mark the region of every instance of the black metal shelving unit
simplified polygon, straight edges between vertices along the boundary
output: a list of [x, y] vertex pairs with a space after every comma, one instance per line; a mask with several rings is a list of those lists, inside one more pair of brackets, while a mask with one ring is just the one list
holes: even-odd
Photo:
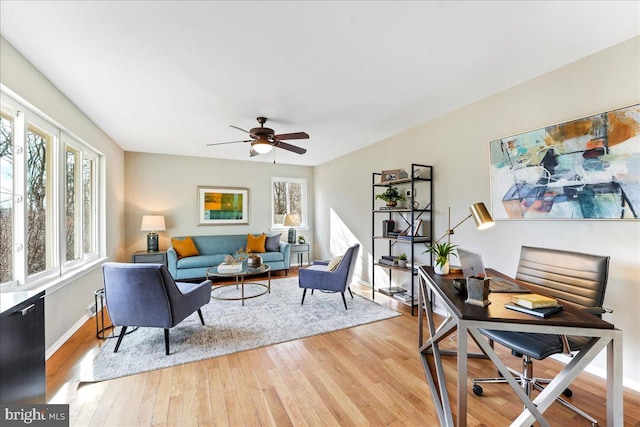
[[[389, 273], [389, 286], [385, 288], [379, 288], [379, 292], [389, 296], [400, 294], [410, 293], [409, 301], [399, 300], [405, 304], [410, 305], [412, 316], [417, 306], [417, 271], [418, 265], [414, 264], [417, 244], [430, 244], [433, 236], [433, 166], [413, 163], [407, 177], [391, 181], [381, 182], [382, 173], [378, 172], [372, 173], [372, 255], [373, 261], [371, 278], [372, 292], [374, 300], [376, 291], [375, 279], [376, 267], [387, 269]], [[388, 209], [376, 207], [376, 191], [392, 187], [411, 188], [411, 198], [407, 202], [409, 207]], [[392, 247], [397, 244], [410, 244], [410, 250], [401, 252], [410, 253], [410, 267], [404, 268], [383, 264], [376, 258], [377, 254], [376, 245], [380, 241], [387, 241], [387, 246], [384, 255], [392, 255]], [[422, 230], [426, 236], [408, 236], [404, 238], [391, 237], [383, 234], [383, 219], [399, 221], [407, 228], [416, 220], [420, 219], [428, 223], [428, 226], [423, 225]], [[400, 287], [392, 287], [392, 276], [395, 271], [404, 274], [411, 274], [411, 289], [407, 290]], [[422, 201], [425, 205], [416, 207], [416, 190], [420, 191]], [[422, 196], [422, 191], [429, 191], [428, 195]], [[432, 256], [428, 258], [431, 265]]]

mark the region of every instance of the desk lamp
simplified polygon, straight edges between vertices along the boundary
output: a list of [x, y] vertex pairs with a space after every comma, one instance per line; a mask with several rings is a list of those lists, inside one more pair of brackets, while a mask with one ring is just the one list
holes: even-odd
[[434, 243], [437, 243], [444, 238], [453, 234], [454, 234], [454, 230], [470, 218], [473, 217], [474, 220], [479, 231], [480, 230], [484, 230], [490, 228], [495, 225], [495, 224], [484, 203], [478, 202], [470, 206], [470, 214], [453, 227], [451, 227], [450, 214], [450, 206], [449, 209], [448, 228], [445, 234]]
[[157, 231], [166, 231], [164, 216], [158, 215], [144, 215], [142, 219], [141, 231], [150, 231], [147, 235], [147, 252], [159, 251], [159, 245], [158, 241], [159, 239]]
[[296, 232], [295, 227], [300, 225], [300, 219], [299, 215], [295, 214], [286, 214], [283, 225], [291, 227], [288, 232], [288, 243], [296, 243]]

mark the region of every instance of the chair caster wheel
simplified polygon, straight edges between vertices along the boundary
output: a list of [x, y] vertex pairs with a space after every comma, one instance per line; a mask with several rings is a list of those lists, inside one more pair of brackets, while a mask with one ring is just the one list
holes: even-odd
[[479, 385], [477, 385], [477, 384], [473, 386], [473, 393], [477, 396], [482, 396], [483, 392], [483, 388]]
[[568, 388], [563, 391], [563, 395], [568, 398], [571, 398], [573, 394], [572, 390]]

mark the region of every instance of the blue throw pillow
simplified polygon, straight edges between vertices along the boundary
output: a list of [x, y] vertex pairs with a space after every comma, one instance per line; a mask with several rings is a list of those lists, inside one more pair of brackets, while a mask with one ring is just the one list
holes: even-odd
[[281, 234], [271, 236], [267, 236], [265, 243], [265, 248], [266, 252], [278, 252], [280, 246]]

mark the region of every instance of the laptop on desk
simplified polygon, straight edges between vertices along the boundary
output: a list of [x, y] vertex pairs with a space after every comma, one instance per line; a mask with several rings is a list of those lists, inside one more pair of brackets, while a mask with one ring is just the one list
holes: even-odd
[[457, 251], [462, 270], [465, 277], [470, 277], [472, 276], [490, 278], [490, 291], [496, 293], [525, 293], [532, 292], [527, 288], [522, 286], [510, 280], [504, 278], [487, 276], [482, 259], [481, 255], [464, 249], [458, 248]]

